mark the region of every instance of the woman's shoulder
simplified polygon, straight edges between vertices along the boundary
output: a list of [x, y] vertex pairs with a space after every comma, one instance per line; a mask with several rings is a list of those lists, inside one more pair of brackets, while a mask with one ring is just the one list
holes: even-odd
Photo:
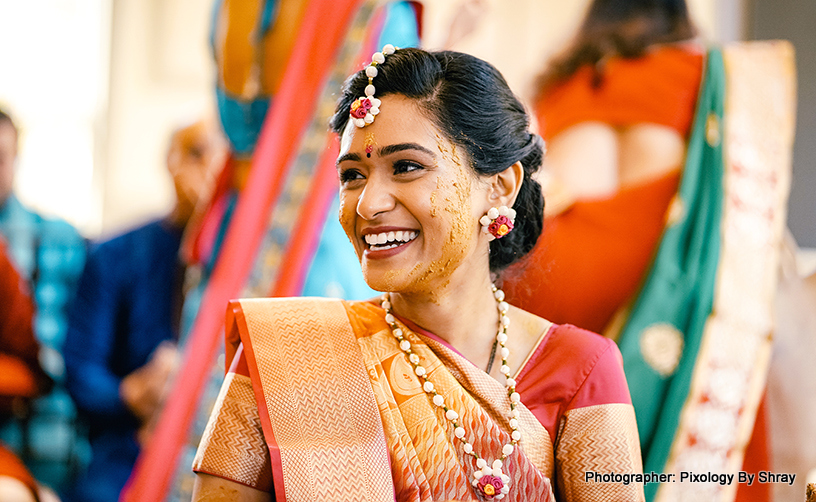
[[526, 324], [534, 328], [526, 331], [541, 333], [533, 349], [529, 354], [528, 360], [522, 372], [543, 362], [549, 362], [548, 358], [563, 361], [567, 359], [583, 361], [592, 361], [604, 356], [616, 356], [620, 359], [619, 352], [616, 345], [612, 340], [591, 331], [569, 324], [556, 324], [526, 311], [521, 311], [526, 319]]
[[533, 391], [538, 390], [550, 400], [556, 395], [560, 396], [558, 400], [568, 403], [570, 408], [617, 402], [624, 403], [631, 403], [622, 365], [622, 358], [617, 346], [612, 340], [584, 329], [568, 324], [552, 324], [533, 351], [518, 375], [517, 380], [523, 389]]
[[532, 362], [537, 365], [546, 364], [558, 368], [564, 366], [570, 368], [570, 372], [575, 374], [577, 378], [586, 378], [591, 373], [597, 371], [603, 373], [607, 373], [609, 363], [622, 365], [622, 358], [616, 344], [608, 338], [582, 328], [568, 324], [553, 324], [547, 335], [542, 341], [542, 345], [537, 356]]
[[610, 352], [614, 353], [618, 352], [616, 344], [610, 339], [591, 331], [569, 324], [554, 324], [548, 335], [549, 342], [552, 346], [552, 350], [564, 354], [568, 353], [572, 355], [584, 357], [598, 356]]

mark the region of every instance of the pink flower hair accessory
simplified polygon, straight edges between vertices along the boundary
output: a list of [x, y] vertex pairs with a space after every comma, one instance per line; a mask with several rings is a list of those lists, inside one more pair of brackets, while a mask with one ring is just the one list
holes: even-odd
[[373, 122], [376, 115], [378, 115], [380, 110], [381, 100], [374, 97], [376, 90], [373, 81], [378, 74], [378, 70], [377, 66], [385, 62], [385, 57], [394, 53], [397, 49], [392, 44], [386, 44], [381, 51], [373, 54], [371, 63], [366, 67], [365, 72], [368, 79], [368, 84], [365, 89], [365, 95], [355, 100], [350, 107], [350, 119], [357, 127], [362, 128]]
[[482, 227], [482, 232], [487, 234], [489, 241], [503, 237], [509, 233], [514, 227], [514, 223], [516, 214], [515, 210], [506, 206], [492, 207], [479, 221]]

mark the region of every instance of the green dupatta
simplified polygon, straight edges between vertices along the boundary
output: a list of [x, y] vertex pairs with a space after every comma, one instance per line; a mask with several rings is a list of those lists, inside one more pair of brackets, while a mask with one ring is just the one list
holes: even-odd
[[[725, 75], [722, 53], [717, 48], [708, 52], [702, 86], [688, 146], [683, 175], [673, 210], [681, 212], [676, 222], [667, 226], [651, 269], [618, 340], [636, 413], [643, 454], [645, 472], [662, 472], [670, 451], [685, 400], [688, 393], [705, 325], [712, 308], [720, 251], [720, 225], [723, 208], [723, 151], [721, 142], [725, 92]], [[653, 499], [659, 484], [650, 484], [645, 487], [647, 499]]]

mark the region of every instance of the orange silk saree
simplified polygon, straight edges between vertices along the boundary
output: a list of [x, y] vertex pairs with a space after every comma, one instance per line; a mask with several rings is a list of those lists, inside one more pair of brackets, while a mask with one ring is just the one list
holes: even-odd
[[[466, 454], [440, 410], [429, 400], [392, 335], [381, 308], [371, 303], [297, 298], [234, 301], [228, 314], [228, 350], [229, 370], [194, 463], [194, 470], [274, 493], [276, 500], [357, 500], [386, 501], [479, 500], [471, 483], [476, 461]], [[519, 375], [521, 447], [504, 462], [511, 480], [507, 501], [555, 501], [552, 485], [558, 484], [559, 500], [590, 500], [593, 496], [619, 500], [643, 500], [640, 485], [585, 483], [585, 471], [638, 473], [641, 469], [636, 430], [618, 354], [612, 343], [583, 331], [564, 336], [556, 326], [546, 332]], [[460, 415], [474, 450], [490, 460], [509, 440], [509, 401], [503, 386], [470, 363], [438, 337], [410, 324], [399, 321], [437, 389]], [[570, 355], [576, 358], [563, 366], [538, 364], [546, 360], [570, 361]]]

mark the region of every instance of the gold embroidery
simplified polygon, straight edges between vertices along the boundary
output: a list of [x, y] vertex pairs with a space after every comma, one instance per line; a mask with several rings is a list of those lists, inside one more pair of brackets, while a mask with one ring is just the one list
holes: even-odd
[[707, 118], [706, 123], [706, 140], [709, 145], [714, 148], [720, 145], [721, 137], [721, 132], [720, 121], [715, 113], [710, 113]]
[[193, 470], [223, 477], [255, 488], [268, 489], [271, 484], [271, 467], [269, 453], [262, 432], [257, 406], [249, 377], [228, 373], [225, 379], [202, 438], [193, 463]]
[[589, 472], [629, 474], [643, 472], [634, 410], [630, 404], [607, 404], [574, 409], [566, 412], [560, 425], [556, 447], [557, 477], [557, 487], [560, 497], [566, 502], [590, 500], [607, 500], [621, 502], [644, 500], [643, 487], [639, 484], [602, 483], [586, 482], [585, 474]]
[[685, 219], [687, 211], [686, 205], [683, 199], [679, 194], [675, 194], [670, 203], [666, 215], [666, 226], [672, 226], [681, 222]]
[[[725, 169], [720, 255], [712, 314], [707, 321], [696, 360], [690, 388], [664, 471], [670, 473], [694, 470], [703, 465], [712, 472], [735, 473], [739, 471], [763, 390], [770, 357], [780, 244], [784, 230], [787, 198], [791, 177], [791, 159], [796, 108], [794, 50], [787, 41], [741, 43], [727, 46], [723, 52], [726, 73], [725, 116], [722, 126]], [[663, 483], [658, 490], [655, 501], [696, 500], [729, 501], [734, 499], [737, 486], [702, 483]], [[727, 385], [714, 385], [727, 380]]]
[[684, 344], [683, 335], [674, 325], [659, 322], [648, 327], [640, 335], [640, 348], [644, 359], [651, 368], [663, 377], [671, 376], [675, 371], [680, 361]]

